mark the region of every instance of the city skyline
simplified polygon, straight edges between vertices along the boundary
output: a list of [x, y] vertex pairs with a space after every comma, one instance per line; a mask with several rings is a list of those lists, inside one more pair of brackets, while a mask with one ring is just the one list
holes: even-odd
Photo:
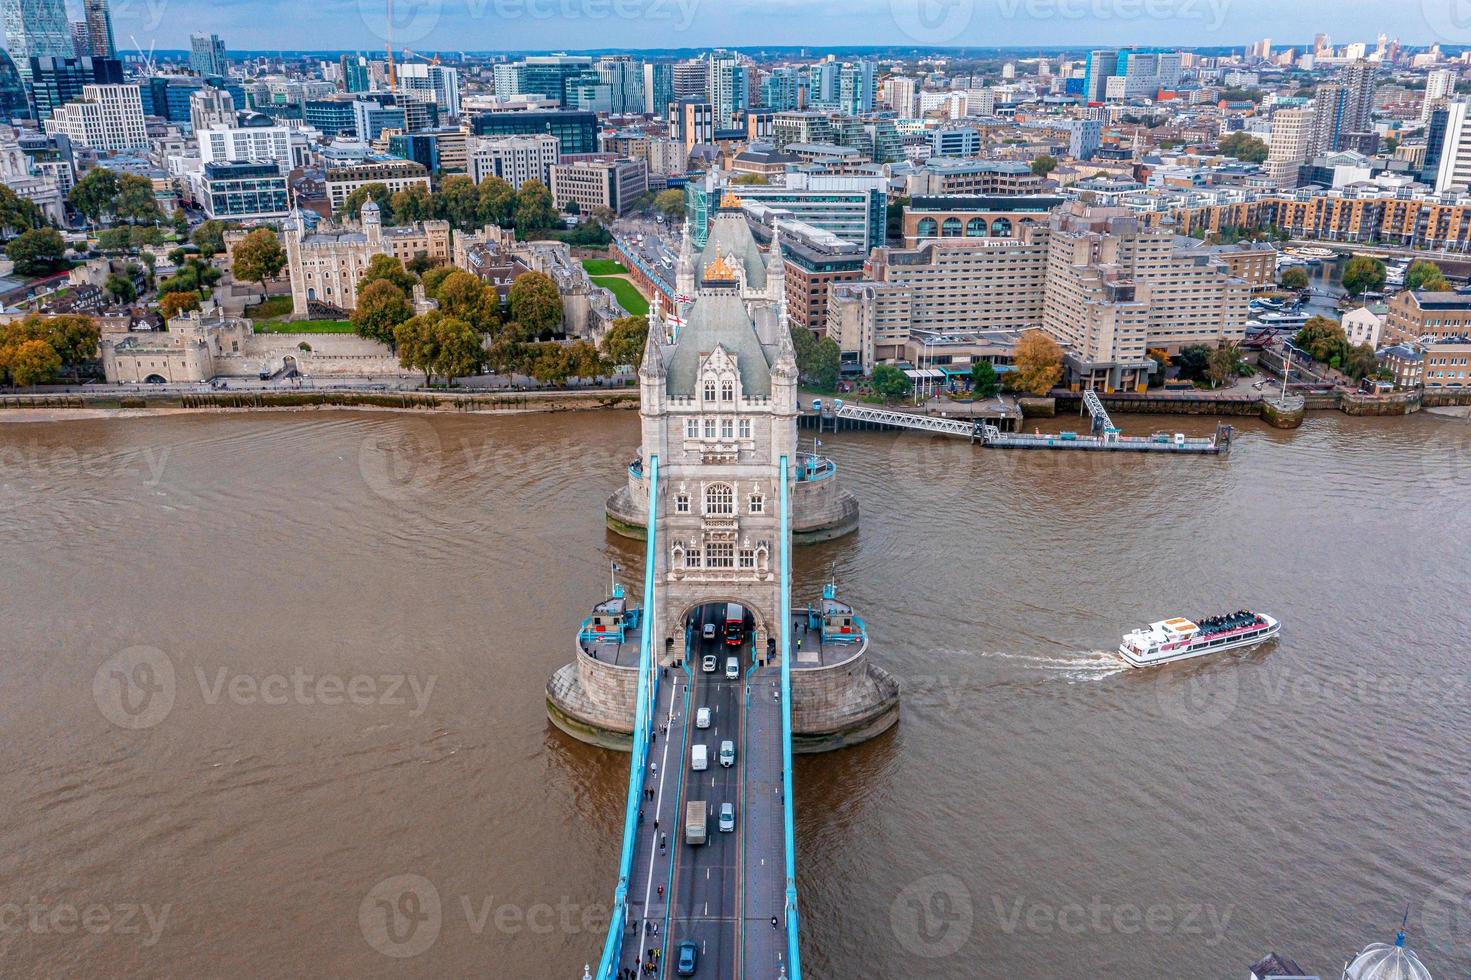
[[[394, 45], [461, 51], [643, 50], [754, 46], [897, 46], [983, 48], [1048, 48], [1118, 45], [1193, 47], [1240, 47], [1270, 36], [1300, 46], [1321, 30], [1338, 41], [1371, 40], [1384, 32], [1410, 46], [1471, 45], [1471, 28], [1458, 22], [1452, 0], [1422, 0], [1398, 19], [1387, 17], [1383, 2], [1360, 0], [1336, 3], [1313, 0], [1286, 8], [1269, 0], [734, 0], [717, 5], [709, 0], [431, 0], [395, 5]], [[374, 50], [386, 45], [386, 6], [381, 0], [337, 1], [303, 7], [280, 0], [204, 4], [198, 0], [115, 3], [112, 15], [120, 48], [189, 49], [189, 35], [204, 29], [223, 37], [238, 52]], [[66, 5], [69, 19], [82, 19], [80, 3]], [[288, 46], [276, 25], [291, 22]]]

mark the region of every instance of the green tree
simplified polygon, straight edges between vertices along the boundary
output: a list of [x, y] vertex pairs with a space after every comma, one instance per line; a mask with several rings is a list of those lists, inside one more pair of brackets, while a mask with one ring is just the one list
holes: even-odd
[[630, 365], [636, 370], [640, 367], [647, 340], [648, 326], [648, 317], [642, 315], [620, 317], [613, 322], [604, 336], [602, 344], [603, 353], [609, 363], [616, 366], [623, 365]]
[[418, 278], [404, 269], [402, 264], [397, 257], [386, 254], [377, 254], [370, 259], [367, 267], [359, 278], [358, 285], [359, 292], [369, 283], [380, 280], [386, 280], [394, 284], [407, 296], [412, 294], [413, 287], [419, 282]]
[[451, 275], [460, 270], [451, 265], [437, 265], [420, 274], [420, 280], [424, 287], [426, 296], [436, 298], [440, 285]]
[[469, 322], [450, 316], [440, 316], [434, 324], [433, 328], [437, 353], [434, 362], [434, 371], [452, 384], [456, 378], [477, 373], [485, 362], [486, 355], [481, 334]]
[[202, 223], [195, 229], [190, 237], [190, 241], [206, 256], [211, 256], [225, 251], [224, 233], [229, 226], [223, 221], [215, 219], [211, 219]]
[[1013, 352], [1013, 371], [1009, 373], [1008, 381], [1016, 390], [1038, 395], [1044, 395], [1057, 385], [1063, 377], [1063, 353], [1061, 348], [1050, 336], [1038, 329], [1031, 329], [1022, 334]]
[[1426, 284], [1444, 283], [1445, 279], [1441, 269], [1436, 263], [1425, 260], [1416, 260], [1410, 265], [1405, 274], [1404, 285], [1407, 290], [1416, 291], [1426, 290], [1437, 291], [1433, 286]]
[[7, 236], [46, 226], [47, 222], [39, 207], [32, 201], [17, 194], [8, 186], [0, 185], [0, 235]]
[[429, 256], [426, 252], [418, 251], [415, 255], [406, 265], [407, 271], [422, 278], [423, 274], [429, 270], [443, 264], [441, 259]]
[[818, 343], [818, 339], [812, 331], [793, 322], [789, 326], [789, 332], [794, 350], [795, 358], [799, 374], [804, 376], [808, 373], [814, 357]]
[[1207, 359], [1206, 373], [1213, 388], [1229, 382], [1237, 376], [1241, 361], [1239, 349], [1232, 343], [1222, 343], [1210, 352]]
[[357, 335], [382, 342], [392, 349], [396, 346], [395, 328], [414, 317], [414, 309], [402, 290], [391, 281], [380, 279], [370, 283], [359, 291], [356, 306], [351, 315], [351, 320]]
[[1267, 159], [1268, 147], [1265, 142], [1243, 131], [1238, 131], [1230, 134], [1219, 141], [1218, 149], [1221, 154], [1248, 163], [1262, 163]]
[[518, 323], [533, 336], [545, 339], [550, 337], [559, 331], [562, 323], [563, 311], [560, 295], [555, 284], [551, 278], [540, 272], [524, 272], [513, 281], [508, 296], [510, 317]]
[[344, 201], [343, 206], [339, 213], [355, 220], [360, 218], [362, 205], [371, 199], [379, 207], [381, 222], [385, 225], [391, 224], [395, 218], [391, 204], [393, 194], [385, 184], [378, 182], [372, 182], [355, 189]]
[[1280, 284], [1286, 289], [1300, 291], [1307, 288], [1309, 284], [1309, 278], [1305, 269], [1294, 267], [1290, 267], [1283, 271], [1280, 277]]
[[412, 318], [396, 326], [394, 330], [395, 344], [401, 366], [407, 369], [422, 371], [425, 376], [425, 386], [431, 385], [437, 365], [439, 355], [434, 322], [440, 315], [436, 310]]
[[524, 182], [517, 194], [515, 214], [515, 226], [523, 238], [535, 231], [558, 227], [560, 224], [550, 191], [541, 181], [532, 179]]
[[435, 213], [438, 218], [448, 221], [455, 230], [469, 230], [478, 227], [480, 211], [480, 192], [471, 178], [465, 175], [451, 175], [444, 178], [434, 198]]
[[893, 365], [885, 364], [878, 364], [873, 371], [871, 381], [874, 391], [887, 402], [895, 401], [904, 397], [910, 389], [910, 381], [903, 371]]
[[187, 216], [181, 208], [175, 208], [171, 216], [171, 222], [174, 233], [177, 239], [182, 240], [186, 239], [189, 234], [189, 224]]
[[22, 275], [37, 276], [51, 273], [63, 264], [66, 246], [59, 232], [48, 227], [24, 232], [7, 243], [5, 250], [6, 256], [14, 262], [16, 271]]
[[435, 212], [435, 204], [428, 189], [421, 184], [414, 184], [391, 195], [391, 210], [395, 223], [408, 224], [419, 222], [432, 218]]
[[677, 222], [683, 218], [685, 207], [685, 197], [682, 191], [675, 189], [661, 191], [655, 198], [653, 206], [656, 213], [664, 217], [666, 221]]
[[818, 341], [809, 365], [807, 376], [809, 382], [814, 389], [821, 392], [831, 392], [835, 390], [839, 379], [841, 364], [841, 355], [840, 348], [834, 340], [825, 337]]
[[101, 230], [97, 236], [97, 249], [105, 253], [121, 253], [130, 250], [132, 245], [130, 229], [127, 225]]
[[1335, 368], [1341, 367], [1350, 349], [1346, 334], [1340, 323], [1323, 316], [1314, 316], [1309, 318], [1294, 338], [1294, 345], [1305, 352], [1314, 360]]
[[68, 195], [68, 204], [91, 224], [97, 223], [105, 216], [113, 213], [114, 203], [120, 191], [117, 172], [101, 167], [94, 167], [75, 183]]
[[973, 391], [976, 396], [982, 398], [990, 398], [995, 396], [1000, 390], [999, 378], [992, 362], [981, 360], [975, 360], [972, 365], [971, 378]]
[[1372, 345], [1366, 343], [1351, 347], [1344, 352], [1340, 369], [1347, 375], [1356, 380], [1376, 374], [1379, 368], [1378, 360]]
[[27, 316], [26, 321], [36, 321], [41, 336], [57, 354], [63, 364], [70, 366], [75, 378], [81, 363], [96, 360], [100, 333], [97, 323], [90, 317], [78, 314], [65, 314], [47, 317]]
[[171, 291], [163, 293], [159, 301], [159, 313], [166, 320], [172, 319], [183, 312], [200, 309], [200, 298], [197, 291]]
[[488, 224], [503, 228], [509, 228], [514, 225], [516, 214], [517, 194], [514, 188], [502, 178], [491, 176], [484, 179], [478, 187], [478, 219], [483, 224]]
[[111, 209], [115, 219], [132, 223], [147, 224], [159, 224], [165, 219], [156, 197], [152, 181], [142, 176], [123, 173], [118, 178], [118, 192]]
[[1046, 177], [1057, 168], [1058, 162], [1056, 158], [1050, 155], [1043, 154], [1033, 159], [1031, 163], [1031, 172], [1036, 176]]
[[232, 254], [232, 269], [236, 279], [259, 284], [262, 289], [262, 298], [266, 293], [264, 281], [278, 277], [286, 262], [286, 255], [276, 234], [269, 229], [259, 228], [252, 231], [236, 244]]
[[746, 186], [753, 186], [769, 185], [769, 180], [765, 175], [754, 173], [744, 173], [735, 177], [731, 182], [733, 185]]
[[1342, 285], [1349, 296], [1357, 297], [1368, 291], [1382, 290], [1386, 277], [1386, 268], [1384, 262], [1370, 256], [1355, 255], [1349, 260], [1342, 278]]
[[124, 276], [113, 274], [107, 278], [104, 289], [119, 304], [131, 304], [137, 297], [137, 290], [131, 278]]
[[1210, 353], [1210, 349], [1204, 345], [1197, 344], [1184, 346], [1173, 359], [1180, 379], [1191, 381], [1204, 380], [1208, 369]]

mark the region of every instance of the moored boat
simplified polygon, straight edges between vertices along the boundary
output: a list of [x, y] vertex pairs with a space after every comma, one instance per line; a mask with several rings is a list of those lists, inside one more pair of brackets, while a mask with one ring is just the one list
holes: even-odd
[[1143, 667], [1183, 660], [1231, 649], [1257, 645], [1275, 637], [1280, 631], [1280, 623], [1271, 616], [1246, 610], [1196, 621], [1181, 617], [1166, 619], [1124, 635], [1117, 652], [1132, 667]]

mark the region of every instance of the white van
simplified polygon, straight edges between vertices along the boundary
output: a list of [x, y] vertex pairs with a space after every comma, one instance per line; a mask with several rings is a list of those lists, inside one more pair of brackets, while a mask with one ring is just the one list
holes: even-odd
[[736, 680], [739, 676], [739, 660], [735, 657], [730, 657], [726, 659], [725, 668], [725, 677], [729, 680]]
[[707, 746], [703, 744], [697, 744], [691, 747], [691, 766], [693, 771], [705, 771], [708, 767], [708, 759]]

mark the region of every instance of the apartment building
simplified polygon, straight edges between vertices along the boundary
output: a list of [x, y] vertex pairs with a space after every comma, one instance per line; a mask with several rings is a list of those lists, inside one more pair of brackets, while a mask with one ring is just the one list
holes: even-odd
[[518, 190], [528, 180], [537, 180], [549, 186], [551, 181], [551, 168], [560, 162], [560, 142], [554, 135], [536, 135], [476, 139], [470, 152], [469, 171], [472, 178], [477, 184], [490, 176], [500, 177]]
[[863, 280], [867, 251], [859, 244], [800, 221], [783, 221], [780, 225], [780, 242], [785, 268], [785, 291], [788, 319], [791, 326], [807, 329], [820, 337], [825, 335], [829, 293], [833, 284]]
[[1471, 296], [1453, 292], [1430, 292], [1402, 290], [1389, 298], [1383, 333], [1388, 342], [1416, 341], [1471, 336]]
[[610, 160], [582, 160], [557, 164], [551, 167], [551, 190], [554, 203], [560, 209], [565, 209], [569, 203], [576, 203], [580, 212], [586, 214], [600, 207], [608, 208], [618, 214], [624, 213], [632, 204], [633, 200], [648, 190], [647, 167], [642, 160], [614, 159]]
[[1032, 173], [1030, 164], [1018, 161], [978, 160], [957, 160], [945, 158], [931, 158], [923, 168], [908, 177], [908, 193], [912, 196], [1004, 195], [1025, 195], [1042, 193], [1045, 179]]

